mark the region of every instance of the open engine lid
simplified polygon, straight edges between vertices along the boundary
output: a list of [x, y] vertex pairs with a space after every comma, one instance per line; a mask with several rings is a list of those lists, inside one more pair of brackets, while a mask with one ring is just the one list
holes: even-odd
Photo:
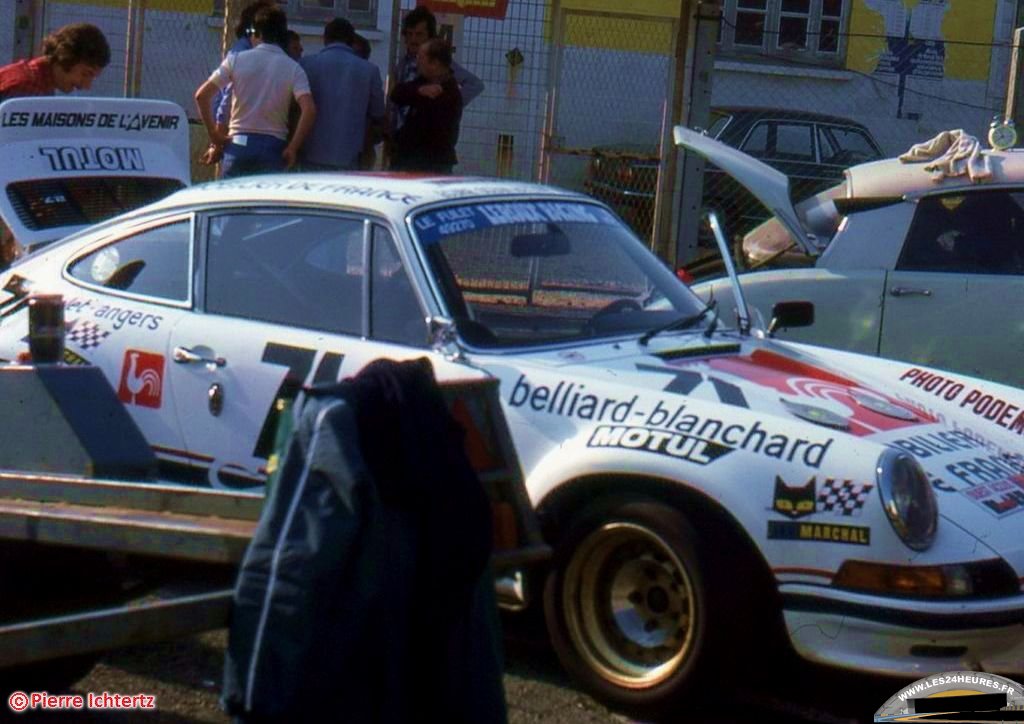
[[803, 251], [809, 254], [816, 254], [822, 244], [816, 236], [805, 227], [796, 211], [790, 198], [788, 178], [779, 171], [756, 159], [734, 148], [701, 133], [677, 125], [674, 130], [674, 138], [676, 145], [696, 153], [719, 167], [742, 185], [777, 217]]
[[0, 104], [0, 146], [3, 150], [3, 161], [0, 165], [0, 216], [24, 247], [51, 241], [108, 218], [157, 200], [190, 183], [189, 134], [187, 117], [181, 107], [169, 101], [142, 99], [67, 97], [28, 97], [11, 99]]

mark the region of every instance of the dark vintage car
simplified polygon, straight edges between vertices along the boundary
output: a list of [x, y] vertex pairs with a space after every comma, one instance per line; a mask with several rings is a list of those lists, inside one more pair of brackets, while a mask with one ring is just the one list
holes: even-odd
[[[866, 127], [850, 119], [809, 112], [763, 108], [716, 108], [712, 112], [708, 135], [765, 162], [788, 176], [794, 201], [799, 201], [839, 182], [846, 167], [883, 157], [883, 153]], [[612, 206], [644, 239], [651, 236], [660, 159], [656, 146], [621, 143], [597, 148], [584, 181], [585, 192]], [[770, 215], [742, 186], [711, 164], [704, 176], [704, 206], [718, 212], [721, 219], [727, 220], [730, 236], [743, 235]]]

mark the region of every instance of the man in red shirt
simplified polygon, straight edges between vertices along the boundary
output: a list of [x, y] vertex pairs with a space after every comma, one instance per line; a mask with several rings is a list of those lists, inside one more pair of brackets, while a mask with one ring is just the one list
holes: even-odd
[[[43, 42], [43, 54], [31, 60], [21, 60], [0, 68], [0, 102], [13, 97], [53, 95], [56, 90], [66, 93], [79, 89], [89, 90], [93, 81], [110, 62], [110, 49], [105, 37], [98, 27], [84, 22], [65, 26], [46, 37]], [[20, 250], [9, 228], [0, 221], [0, 270], [7, 268], [18, 255]]]
[[0, 101], [15, 97], [28, 96], [53, 95], [56, 90], [66, 93], [79, 89], [89, 90], [93, 81], [110, 62], [110, 48], [101, 30], [93, 24], [77, 23], [62, 27], [44, 39], [42, 55], [31, 60], [24, 60], [0, 67]]

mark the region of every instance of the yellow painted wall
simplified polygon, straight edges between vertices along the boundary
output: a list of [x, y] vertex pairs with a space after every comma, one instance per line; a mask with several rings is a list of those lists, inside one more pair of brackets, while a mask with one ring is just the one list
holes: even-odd
[[[681, 0], [633, 0], [627, 3], [620, 0], [562, 0], [561, 6], [565, 13], [564, 39], [571, 46], [660, 54], [671, 54], [675, 33], [671, 21], [680, 18]], [[550, 38], [550, 28], [547, 33]]]
[[[983, 81], [988, 79], [996, 9], [996, 0], [949, 0], [950, 5], [942, 20], [942, 35], [945, 42], [945, 77], [950, 79]], [[846, 56], [848, 69], [869, 73], [874, 72], [880, 55], [886, 48], [885, 35], [884, 17], [861, 0], [856, 0], [851, 9], [849, 28], [850, 35]], [[918, 5], [919, 0], [900, 0], [907, 9], [912, 10]]]
[[[145, 9], [150, 10], [204, 14], [211, 15], [214, 7], [213, 0], [145, 0]], [[128, 0], [60, 0], [61, 4], [103, 7], [123, 8], [127, 9], [129, 5]]]
[[622, 14], [639, 15], [663, 18], [679, 18], [681, 4], [680, 0], [631, 0], [627, 2], [620, 0], [561, 0], [563, 9]]

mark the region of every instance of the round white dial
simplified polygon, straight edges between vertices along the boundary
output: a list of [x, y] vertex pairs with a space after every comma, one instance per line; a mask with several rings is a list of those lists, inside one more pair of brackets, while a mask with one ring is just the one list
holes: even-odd
[[988, 139], [992, 147], [1001, 150], [1013, 147], [1017, 142], [1017, 134], [1013, 125], [1005, 123], [997, 123], [992, 125], [988, 135]]

